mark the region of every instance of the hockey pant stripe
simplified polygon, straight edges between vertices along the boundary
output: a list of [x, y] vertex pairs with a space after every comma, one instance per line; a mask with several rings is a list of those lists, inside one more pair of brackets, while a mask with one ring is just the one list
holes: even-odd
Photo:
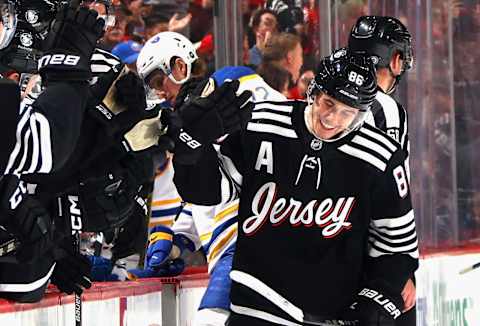
[[0, 292], [29, 292], [33, 291], [42, 286], [48, 281], [52, 274], [55, 266], [57, 264], [53, 263], [52, 267], [49, 270], [47, 274], [43, 277], [42, 278], [30, 283], [24, 284], [16, 284], [0, 283]]

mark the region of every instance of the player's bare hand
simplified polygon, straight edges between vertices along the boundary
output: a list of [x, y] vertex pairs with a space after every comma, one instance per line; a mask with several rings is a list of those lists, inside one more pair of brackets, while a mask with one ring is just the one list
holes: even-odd
[[171, 18], [169, 21], [168, 28], [169, 31], [176, 32], [180, 31], [186, 27], [190, 22], [192, 18], [192, 16], [189, 12], [185, 17], [179, 19], [179, 14], [175, 13]]

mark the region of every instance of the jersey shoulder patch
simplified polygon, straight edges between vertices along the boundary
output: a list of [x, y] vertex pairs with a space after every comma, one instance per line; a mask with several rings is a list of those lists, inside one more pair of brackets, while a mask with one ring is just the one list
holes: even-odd
[[252, 118], [247, 126], [247, 131], [266, 133], [275, 134], [279, 136], [290, 138], [299, 138], [292, 124], [292, 113], [294, 110], [294, 101], [285, 101], [279, 102], [269, 101], [267, 102], [259, 102], [255, 104], [252, 114]]
[[365, 123], [348, 142], [338, 147], [338, 150], [346, 154], [362, 160], [373, 166], [379, 170], [385, 172], [389, 162], [395, 152], [400, 149], [400, 145], [379, 129]]

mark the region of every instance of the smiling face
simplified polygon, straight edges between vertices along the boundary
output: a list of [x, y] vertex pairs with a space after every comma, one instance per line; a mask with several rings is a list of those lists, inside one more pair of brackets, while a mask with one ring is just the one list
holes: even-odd
[[321, 93], [316, 96], [314, 102], [313, 100], [311, 111], [310, 126], [315, 135], [316, 136], [321, 139], [326, 140], [330, 139], [339, 134], [351, 126], [351, 125], [359, 113], [358, 109], [346, 105], [323, 93]]

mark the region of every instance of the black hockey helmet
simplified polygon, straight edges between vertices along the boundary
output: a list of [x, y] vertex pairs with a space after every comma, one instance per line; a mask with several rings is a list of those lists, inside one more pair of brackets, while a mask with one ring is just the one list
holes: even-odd
[[42, 44], [48, 33], [50, 25], [61, 5], [67, 1], [64, 0], [7, 0], [7, 6], [2, 8], [2, 22], [4, 27], [8, 27], [7, 31], [0, 41], [0, 62], [2, 65], [15, 70], [20, 73], [27, 72], [35, 72], [37, 69], [37, 61], [42, 55]]
[[411, 35], [408, 30], [402, 22], [396, 18], [387, 16], [362, 16], [357, 21], [350, 33], [348, 44], [349, 50], [373, 56], [378, 67], [389, 67], [390, 61], [395, 52], [399, 52], [404, 62], [402, 73], [407, 70], [411, 69], [413, 65], [413, 53], [411, 41]]
[[374, 64], [370, 57], [354, 53], [345, 48], [341, 48], [333, 52], [329, 57], [325, 57], [319, 64], [315, 74], [315, 77], [310, 84], [307, 91], [309, 102], [313, 102], [314, 98], [319, 92], [323, 92], [337, 100], [347, 105], [362, 111], [368, 111], [372, 104], [375, 98], [377, 90], [376, 74]]

